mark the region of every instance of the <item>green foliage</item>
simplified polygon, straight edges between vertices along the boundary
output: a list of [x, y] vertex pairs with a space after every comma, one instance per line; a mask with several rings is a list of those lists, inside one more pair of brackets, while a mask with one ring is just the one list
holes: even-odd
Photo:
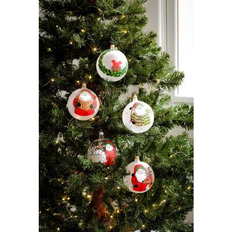
[[[107, 231], [118, 232], [125, 231], [129, 228], [138, 229], [145, 231], [155, 230], [160, 231], [193, 231], [192, 225], [185, 223], [185, 214], [193, 208], [193, 142], [185, 131], [177, 136], [170, 136], [169, 132], [176, 127], [181, 127], [184, 131], [193, 129], [193, 107], [186, 104], [172, 105], [170, 96], [165, 91], [172, 90], [181, 84], [184, 74], [175, 70], [169, 59], [169, 55], [158, 46], [155, 33], [141, 31], [147, 22], [144, 5], [146, 0], [127, 1], [123, 0], [39, 0], [41, 13], [40, 22], [39, 49], [40, 54], [39, 61], [40, 68], [39, 77], [39, 111], [40, 179], [40, 232], [53, 231], [69, 232], [80, 231], [93, 231], [100, 232]], [[155, 116], [154, 124], [147, 132], [140, 134], [134, 134], [124, 127], [122, 121], [122, 113], [124, 108], [131, 100], [131, 96], [119, 101], [121, 95], [128, 93], [130, 85], [138, 87], [137, 97], [151, 106]], [[81, 82], [86, 82], [88, 87], [101, 97], [101, 105], [99, 111], [94, 120], [84, 121], [78, 121], [70, 115], [66, 106], [68, 96], [75, 90], [81, 87]], [[108, 49], [113, 42], [127, 57], [129, 69], [125, 77], [121, 80], [114, 83], [105, 81], [98, 76], [95, 66], [97, 59], [102, 52]], [[141, 194], [130, 193], [124, 184], [123, 179], [127, 165], [134, 160], [135, 153], [140, 156], [140, 160], [149, 163], [155, 174], [155, 181], [153, 186], [148, 192]], [[104, 131], [105, 137], [110, 139], [120, 151], [115, 165], [109, 167], [91, 163], [87, 157], [87, 151], [92, 141], [98, 138], [100, 128]], [[104, 185], [104, 195], [103, 202], [107, 208], [110, 217], [108, 221], [99, 221], [91, 199], [94, 191]]]

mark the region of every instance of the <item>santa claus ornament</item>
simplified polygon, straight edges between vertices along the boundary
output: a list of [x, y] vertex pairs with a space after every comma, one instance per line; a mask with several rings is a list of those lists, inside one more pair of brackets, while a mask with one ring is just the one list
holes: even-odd
[[136, 95], [133, 95], [133, 101], [131, 102], [124, 108], [122, 116], [123, 124], [130, 130], [135, 133], [142, 133], [148, 130], [152, 127], [154, 120], [154, 115], [153, 111], [149, 105], [144, 102], [138, 100]]
[[88, 158], [94, 163], [100, 163], [106, 165], [114, 165], [116, 160], [117, 150], [113, 143], [109, 140], [104, 138], [104, 134], [101, 130], [99, 133], [99, 139], [93, 141], [91, 145], [88, 150]]
[[153, 185], [155, 177], [152, 169], [147, 163], [139, 161], [139, 156], [135, 156], [135, 161], [131, 163], [127, 166], [126, 170], [128, 174], [124, 178], [124, 182], [125, 184], [131, 192], [138, 193], [143, 193], [148, 191]]
[[110, 49], [106, 50], [102, 53], [100, 55], [97, 60], [96, 64], [96, 68], [98, 73], [103, 79], [108, 81], [115, 82], [120, 80], [126, 75], [128, 68], [128, 62], [126, 56], [121, 52], [116, 49], [114, 45], [110, 45]]
[[99, 109], [99, 100], [95, 93], [89, 89], [87, 88], [85, 83], [83, 83], [81, 89], [78, 89], [73, 92], [69, 97], [67, 104], [68, 109], [70, 114], [75, 118], [82, 121], [91, 119], [92, 118], [96, 115]]

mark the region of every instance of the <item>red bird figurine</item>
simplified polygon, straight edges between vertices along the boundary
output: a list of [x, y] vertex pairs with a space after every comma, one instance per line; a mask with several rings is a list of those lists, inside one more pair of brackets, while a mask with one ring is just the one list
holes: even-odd
[[113, 65], [112, 68], [113, 71], [120, 71], [121, 69], [120, 64], [122, 64], [122, 62], [121, 61], [117, 62], [114, 60], [111, 61]]

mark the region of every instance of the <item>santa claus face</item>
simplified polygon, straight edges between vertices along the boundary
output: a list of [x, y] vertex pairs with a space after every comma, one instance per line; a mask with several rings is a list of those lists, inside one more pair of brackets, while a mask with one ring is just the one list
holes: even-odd
[[106, 144], [106, 150], [108, 151], [112, 151], [113, 150], [113, 146], [109, 144]]
[[135, 175], [138, 181], [140, 182], [144, 181], [147, 177], [146, 171], [145, 170], [140, 168], [140, 169], [137, 170]]
[[84, 102], [92, 101], [90, 100], [92, 99], [90, 94], [86, 91], [84, 91], [80, 94], [80, 98], [79, 96], [80, 100], [82, 100]]
[[135, 112], [138, 116], [142, 116], [145, 115], [146, 111], [144, 106], [142, 104], [138, 104], [135, 108]]

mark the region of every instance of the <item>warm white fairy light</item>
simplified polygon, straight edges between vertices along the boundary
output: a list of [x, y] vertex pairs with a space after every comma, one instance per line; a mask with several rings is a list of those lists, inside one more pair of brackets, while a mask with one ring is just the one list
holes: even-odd
[[60, 27], [58, 26], [60, 25], [56, 25], [56, 28]]
[[161, 201], [160, 204], [162, 204], [166, 203], [166, 199], [165, 199]]
[[54, 82], [56, 80], [53, 78], [51, 78], [51, 82]]
[[120, 190], [122, 188], [119, 186], [117, 186], [117, 189]]
[[95, 47], [92, 49], [95, 53], [97, 50], [97, 48]]
[[83, 29], [80, 30], [82, 31], [80, 32], [85, 33], [85, 30]]
[[88, 78], [90, 81], [92, 79], [92, 75], [89, 75]]
[[60, 228], [58, 226], [57, 231], [60, 231]]
[[146, 209], [145, 208], [144, 213], [148, 213], [148, 209]]
[[69, 41], [70, 46], [72, 44], [74, 43], [71, 41]]

